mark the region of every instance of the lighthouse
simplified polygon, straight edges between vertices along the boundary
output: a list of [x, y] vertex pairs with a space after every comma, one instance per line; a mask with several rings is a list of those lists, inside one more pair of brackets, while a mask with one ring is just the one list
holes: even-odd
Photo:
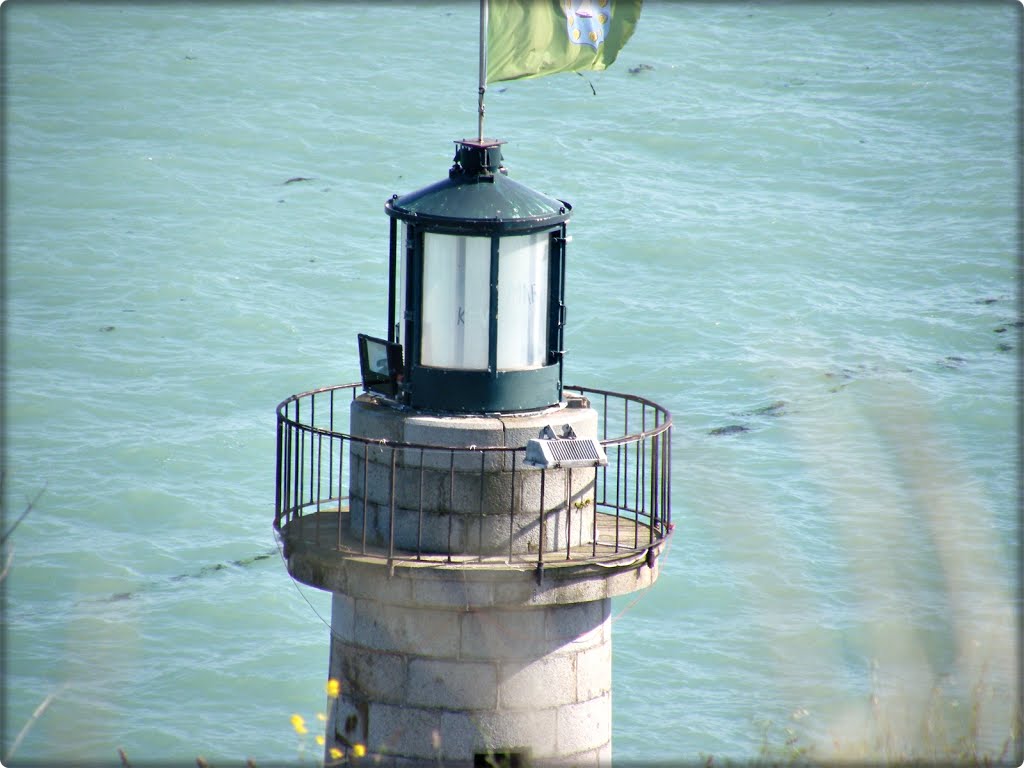
[[332, 594], [329, 671], [339, 690], [327, 711], [325, 756], [403, 766], [610, 765], [612, 723], [612, 599], [653, 585], [671, 532], [671, 415], [643, 396], [565, 384], [566, 274], [571, 206], [510, 179], [498, 139], [458, 140], [446, 178], [384, 203], [389, 225], [387, 316], [377, 333], [355, 333], [361, 381], [296, 394], [278, 405], [275, 520], [291, 577]]

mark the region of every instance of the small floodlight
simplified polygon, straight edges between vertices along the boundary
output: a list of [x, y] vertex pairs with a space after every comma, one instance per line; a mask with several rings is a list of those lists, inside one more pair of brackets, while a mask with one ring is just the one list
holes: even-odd
[[358, 340], [361, 374], [364, 389], [393, 398], [397, 394], [399, 376], [402, 370], [402, 348], [399, 344], [358, 333]]

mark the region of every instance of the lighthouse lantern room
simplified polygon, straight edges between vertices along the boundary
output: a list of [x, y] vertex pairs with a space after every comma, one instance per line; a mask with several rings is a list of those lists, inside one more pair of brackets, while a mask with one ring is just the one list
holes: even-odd
[[414, 408], [452, 413], [522, 412], [559, 404], [562, 398], [562, 381], [566, 224], [572, 208], [510, 179], [503, 164], [500, 140], [457, 140], [454, 161], [446, 179], [409, 194], [394, 197], [384, 206], [391, 219], [387, 339], [359, 336], [363, 379], [366, 388]]

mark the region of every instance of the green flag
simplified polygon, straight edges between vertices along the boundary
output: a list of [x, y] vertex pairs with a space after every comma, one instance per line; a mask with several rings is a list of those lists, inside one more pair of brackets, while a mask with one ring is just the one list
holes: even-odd
[[632, 35], [640, 13], [642, 0], [488, 0], [487, 82], [504, 81], [586, 69], [603, 70], [614, 62], [618, 53]]

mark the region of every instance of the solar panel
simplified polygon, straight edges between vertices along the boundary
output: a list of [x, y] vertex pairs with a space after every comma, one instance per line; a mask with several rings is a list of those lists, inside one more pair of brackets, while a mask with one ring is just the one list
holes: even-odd
[[591, 466], [602, 466], [607, 464], [607, 459], [602, 445], [594, 438], [558, 438], [532, 439], [527, 443], [525, 460], [527, 464], [547, 468]]

